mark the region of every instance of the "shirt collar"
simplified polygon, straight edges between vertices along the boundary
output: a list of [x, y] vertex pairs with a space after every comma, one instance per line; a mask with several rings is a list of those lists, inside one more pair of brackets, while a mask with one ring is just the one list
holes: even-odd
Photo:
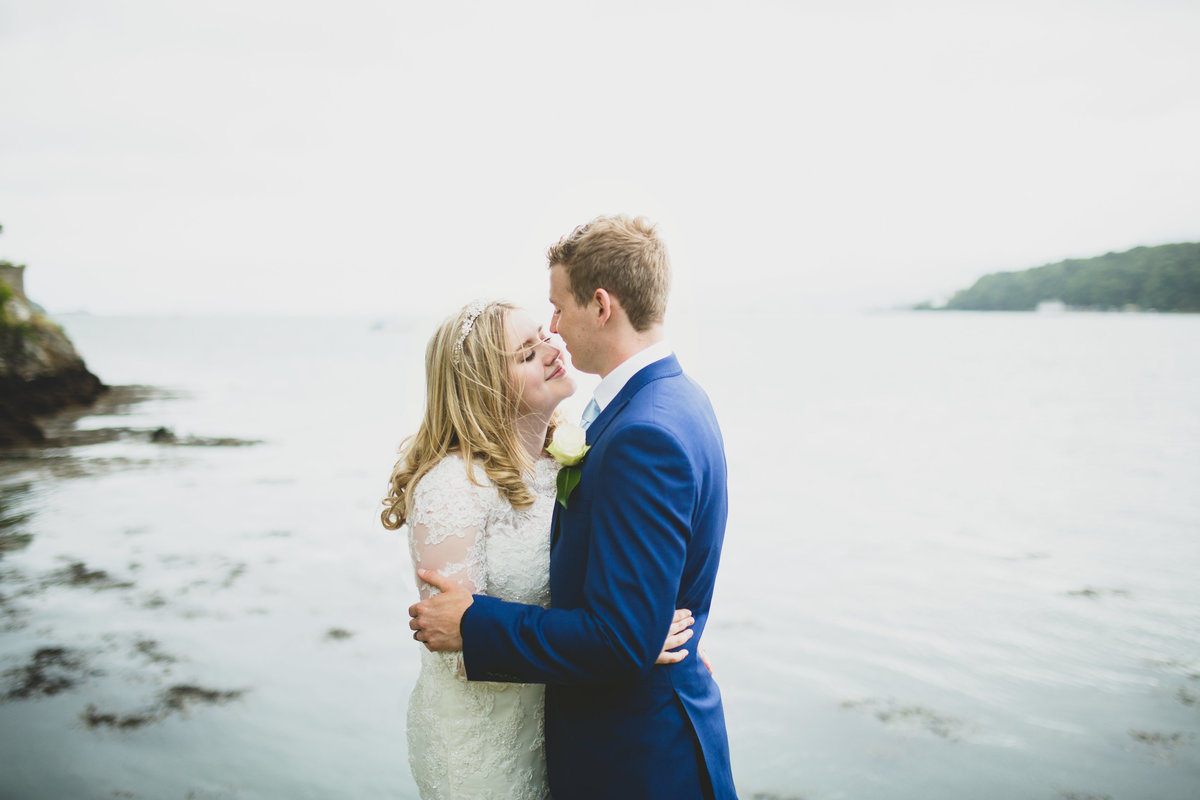
[[659, 341], [634, 354], [611, 371], [596, 387], [593, 394], [596, 403], [600, 411], [604, 410], [616, 397], [630, 379], [643, 368], [672, 354], [672, 349], [666, 341]]

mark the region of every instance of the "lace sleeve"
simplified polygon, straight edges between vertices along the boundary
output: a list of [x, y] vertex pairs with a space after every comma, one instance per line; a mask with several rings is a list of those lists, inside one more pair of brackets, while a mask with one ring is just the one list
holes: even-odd
[[[444, 460], [423, 477], [416, 488], [414, 496], [414, 512], [409, 524], [409, 543], [414, 569], [430, 569], [455, 580], [472, 594], [485, 591], [487, 583], [485, 548], [490, 496], [495, 496], [495, 489], [487, 485], [477, 486], [468, 480], [461, 460], [452, 457]], [[439, 591], [425, 582], [418, 581], [419, 593], [424, 600]]]

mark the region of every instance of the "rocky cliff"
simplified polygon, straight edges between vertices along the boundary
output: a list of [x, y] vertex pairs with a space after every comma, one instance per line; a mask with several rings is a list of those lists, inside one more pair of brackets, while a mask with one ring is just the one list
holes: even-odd
[[62, 329], [48, 319], [30, 303], [24, 292], [24, 267], [0, 261], [0, 446], [36, 443], [44, 440], [44, 433], [35, 418], [74, 405], [92, 403], [107, 388], [89, 370]]

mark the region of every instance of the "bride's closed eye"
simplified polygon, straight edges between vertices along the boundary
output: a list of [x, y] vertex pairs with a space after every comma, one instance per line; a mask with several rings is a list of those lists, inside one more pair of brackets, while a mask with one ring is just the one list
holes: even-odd
[[520, 363], [527, 363], [533, 360], [536, 356], [538, 352], [538, 348], [544, 345], [552, 345], [550, 336], [546, 334], [540, 327], [535, 338], [532, 337], [526, 340], [518, 351], [516, 355]]

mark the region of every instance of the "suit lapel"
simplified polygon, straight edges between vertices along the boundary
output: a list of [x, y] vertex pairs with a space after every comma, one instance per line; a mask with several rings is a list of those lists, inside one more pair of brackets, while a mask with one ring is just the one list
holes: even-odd
[[561, 518], [560, 512], [561, 510], [560, 505], [556, 498], [553, 509], [552, 518], [551, 548], [553, 548], [558, 539], [559, 535]]
[[[611, 403], [599, 414], [586, 431], [586, 440], [589, 445], [594, 444], [604, 432], [611, 422], [638, 392], [642, 388], [652, 381], [681, 374], [682, 371], [676, 358], [673, 354], [639, 370], [625, 385]], [[563, 521], [562, 508], [556, 501], [552, 517], [551, 548], [553, 549], [559, 538]]]
[[645, 367], [634, 374], [613, 400], [599, 415], [588, 428], [586, 434], [587, 443], [590, 445], [597, 441], [611, 422], [639, 391], [650, 382], [659, 379], [678, 375], [682, 372], [676, 356], [672, 354]]

